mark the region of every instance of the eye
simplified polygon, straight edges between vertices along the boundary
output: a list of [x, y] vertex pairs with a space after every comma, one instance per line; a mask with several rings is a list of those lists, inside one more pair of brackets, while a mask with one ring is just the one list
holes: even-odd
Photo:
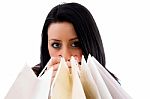
[[52, 47], [57, 49], [61, 48], [61, 44], [59, 43], [52, 43], [51, 45]]
[[74, 47], [80, 47], [80, 42], [78, 41], [76, 41], [72, 43], [71, 46]]

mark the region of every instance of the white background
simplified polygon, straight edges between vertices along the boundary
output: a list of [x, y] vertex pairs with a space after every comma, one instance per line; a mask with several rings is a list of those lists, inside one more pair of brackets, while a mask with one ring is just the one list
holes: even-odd
[[[89, 9], [93, 15], [96, 21], [100, 31], [102, 38], [106, 55], [107, 68], [115, 74], [119, 78], [123, 88], [135, 99], [150, 99], [149, 91], [150, 87], [150, 77], [148, 77], [150, 74], [150, 43], [149, 45], [150, 39], [150, 4], [148, 0], [73, 0], [80, 3]], [[39, 63], [40, 51], [41, 33], [44, 22], [47, 15], [50, 10], [53, 6], [63, 2], [59, 0], [1, 0], [0, 3], [0, 99], [3, 99], [4, 97], [15, 80], [18, 74], [21, 70], [25, 64], [33, 66]], [[67, 2], [71, 0], [64, 0], [62, 1]]]

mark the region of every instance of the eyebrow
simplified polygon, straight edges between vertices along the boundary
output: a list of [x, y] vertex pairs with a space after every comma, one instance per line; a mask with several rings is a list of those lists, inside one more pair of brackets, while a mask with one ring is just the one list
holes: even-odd
[[49, 39], [48, 41], [54, 40], [52, 41], [57, 41], [61, 42], [61, 40], [55, 39]]
[[68, 41], [78, 40], [78, 38], [76, 37], [72, 38]]
[[[52, 41], [50, 40], [61, 42], [61, 40], [55, 39], [50, 39], [47, 41]], [[72, 38], [68, 41], [78, 40], [78, 38], [76, 37]]]

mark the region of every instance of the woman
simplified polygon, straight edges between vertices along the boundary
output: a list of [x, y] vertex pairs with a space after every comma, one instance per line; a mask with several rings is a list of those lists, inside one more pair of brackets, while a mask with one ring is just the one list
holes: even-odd
[[[69, 61], [71, 56], [75, 56], [77, 61], [80, 63], [82, 54], [83, 54], [86, 60], [89, 54], [90, 54], [96, 58], [99, 62], [105, 69], [105, 55], [103, 46], [99, 31], [95, 22], [92, 15], [91, 14], [88, 9], [81, 5], [77, 3], [66, 3], [64, 4], [58, 5], [53, 8], [49, 13], [45, 21], [42, 32], [41, 52], [40, 60], [41, 62], [37, 66], [33, 67], [33, 69], [37, 76], [38, 76], [41, 71], [47, 63], [51, 57], [53, 57], [53, 61], [49, 64], [49, 67], [52, 66], [54, 67], [54, 77], [57, 70], [58, 65], [60, 61], [60, 56], [64, 57], [66, 61], [69, 65]], [[114, 78], [118, 81], [118, 80], [111, 72], [106, 69]]]

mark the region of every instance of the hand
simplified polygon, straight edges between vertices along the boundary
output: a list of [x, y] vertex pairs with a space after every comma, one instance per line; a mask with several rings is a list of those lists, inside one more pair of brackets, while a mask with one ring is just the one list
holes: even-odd
[[[47, 70], [52, 67], [53, 67], [53, 71], [51, 79], [53, 81], [57, 72], [59, 64], [60, 64], [61, 58], [62, 57], [51, 57], [51, 60], [49, 64], [48, 65]], [[71, 64], [69, 59], [68, 61], [66, 61], [68, 67], [71, 74]], [[80, 62], [77, 57], [75, 57], [75, 61], [76, 59], [79, 64]], [[80, 63], [79, 65], [79, 70], [80, 68]]]
[[53, 81], [55, 76], [58, 69], [58, 67], [60, 63], [61, 58], [59, 57], [51, 57], [51, 60], [49, 64], [48, 65], [47, 70], [52, 67], [53, 67], [53, 71], [51, 79]]

